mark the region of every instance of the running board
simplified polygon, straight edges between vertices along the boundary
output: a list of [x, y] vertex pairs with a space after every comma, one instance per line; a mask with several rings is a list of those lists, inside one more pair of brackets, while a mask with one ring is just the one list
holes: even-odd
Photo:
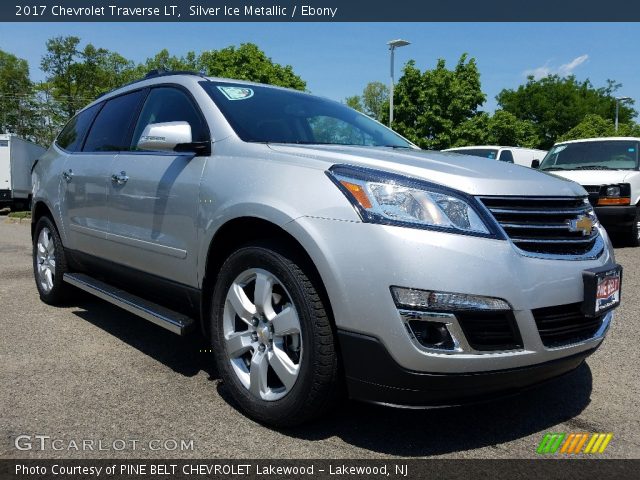
[[62, 279], [66, 282], [125, 310], [179, 335], [183, 335], [186, 331], [195, 322], [191, 318], [114, 287], [84, 274], [74, 273], [65, 273]]

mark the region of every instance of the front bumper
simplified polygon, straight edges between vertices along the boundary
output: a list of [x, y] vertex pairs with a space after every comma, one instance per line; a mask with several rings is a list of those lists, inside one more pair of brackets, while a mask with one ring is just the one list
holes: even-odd
[[[409, 371], [445, 374], [466, 374], [528, 367], [592, 351], [601, 343], [612, 316], [603, 323], [604, 328], [591, 338], [562, 346], [544, 346], [532, 310], [541, 308], [582, 302], [584, 295], [582, 272], [587, 269], [616, 265], [607, 234], [601, 229], [605, 244], [604, 252], [597, 259], [576, 261], [536, 258], [519, 254], [513, 242], [415, 229], [312, 217], [302, 217], [285, 225], [285, 229], [301, 242], [317, 268], [327, 292], [337, 329], [377, 338], [396, 364]], [[391, 295], [389, 287], [393, 285], [416, 289], [442, 291], [501, 298], [510, 304], [522, 342], [522, 348], [505, 351], [432, 352], [422, 348], [412, 339], [402, 316]]]
[[458, 405], [483, 401], [496, 397], [519, 393], [547, 381], [575, 370], [594, 349], [588, 350], [562, 358], [530, 366], [495, 371], [451, 374], [445, 375], [437, 373], [416, 372], [404, 368], [397, 364], [378, 340], [372, 337], [339, 330], [338, 334], [345, 367], [345, 375], [350, 398], [388, 405], [411, 407]]
[[633, 205], [629, 206], [596, 206], [594, 209], [600, 223], [609, 231], [625, 231], [631, 228], [636, 220], [637, 211], [637, 207]]

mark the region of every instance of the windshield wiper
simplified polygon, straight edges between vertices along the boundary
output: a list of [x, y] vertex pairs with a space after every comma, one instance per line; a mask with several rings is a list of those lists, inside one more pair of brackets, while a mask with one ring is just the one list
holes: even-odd
[[580, 166], [573, 169], [575, 170], [614, 170], [616, 169], [610, 167], [599, 165], [594, 165], [590, 166]]
[[541, 168], [538, 170], [545, 171], [554, 171], [563, 170], [567, 170], [569, 169], [558, 167], [548, 167], [546, 168]]
[[389, 148], [398, 149], [409, 149], [413, 150], [414, 148], [410, 146], [398, 145], [374, 145], [372, 146]]

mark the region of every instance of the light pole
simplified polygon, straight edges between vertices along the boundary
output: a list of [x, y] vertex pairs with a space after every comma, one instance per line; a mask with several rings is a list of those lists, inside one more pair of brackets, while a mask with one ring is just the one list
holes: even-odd
[[622, 97], [617, 97], [615, 98], [616, 102], [615, 115], [615, 130], [616, 134], [618, 132], [619, 120], [619, 105], [621, 101], [625, 102], [632, 99], [629, 97], [624, 96]]
[[407, 40], [397, 39], [388, 42], [390, 53], [390, 83], [389, 106], [389, 127], [391, 127], [393, 120], [393, 108], [394, 86], [394, 52], [396, 48], [402, 47], [411, 44]]

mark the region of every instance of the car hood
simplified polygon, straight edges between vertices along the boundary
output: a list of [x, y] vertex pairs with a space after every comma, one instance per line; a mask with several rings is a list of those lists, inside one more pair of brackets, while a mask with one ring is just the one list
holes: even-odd
[[336, 164], [346, 164], [377, 169], [400, 174], [436, 183], [474, 195], [566, 196], [574, 196], [587, 195], [579, 184], [558, 177], [520, 166], [483, 158], [436, 151], [395, 149], [382, 147], [369, 147], [335, 146], [268, 144], [272, 150], [282, 153], [324, 162], [324, 169]]
[[582, 185], [602, 185], [622, 183], [633, 174], [638, 172], [627, 170], [577, 170], [561, 171], [560, 170], [549, 172], [557, 176], [565, 178], [576, 182]]

